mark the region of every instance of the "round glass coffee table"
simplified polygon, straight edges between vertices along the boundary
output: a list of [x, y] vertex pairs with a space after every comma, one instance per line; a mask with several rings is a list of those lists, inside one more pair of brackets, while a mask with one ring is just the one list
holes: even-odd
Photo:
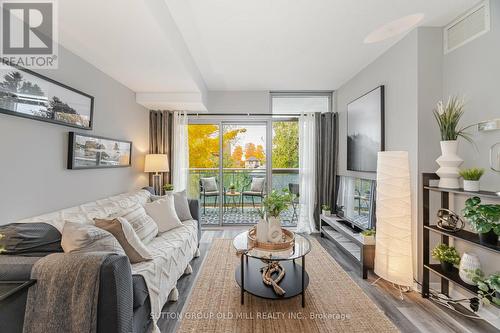
[[[309, 277], [305, 269], [305, 256], [311, 251], [311, 245], [308, 239], [298, 234], [295, 234], [295, 242], [293, 247], [287, 250], [279, 251], [274, 251], [252, 248], [248, 239], [248, 230], [236, 236], [233, 241], [233, 245], [239, 254], [241, 254], [241, 263], [237, 268], [235, 274], [236, 281], [241, 289], [241, 304], [244, 304], [244, 295], [245, 291], [255, 296], [268, 299], [286, 299], [302, 294], [302, 307], [305, 307], [305, 290], [309, 283]], [[266, 267], [269, 261], [278, 261], [285, 271], [283, 279], [279, 282], [279, 286], [285, 291], [285, 295], [279, 295], [274, 292], [273, 288], [267, 285], [263, 282], [261, 268]], [[301, 265], [296, 264], [296, 259], [301, 259]]]

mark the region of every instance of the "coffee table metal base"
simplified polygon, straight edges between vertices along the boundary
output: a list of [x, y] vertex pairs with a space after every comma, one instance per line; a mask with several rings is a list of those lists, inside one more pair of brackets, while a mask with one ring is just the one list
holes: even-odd
[[237, 268], [235, 274], [236, 281], [241, 289], [241, 303], [244, 304], [244, 293], [245, 291], [255, 296], [263, 298], [277, 300], [282, 299], [286, 299], [302, 294], [302, 307], [305, 307], [305, 291], [309, 283], [309, 277], [305, 269], [305, 257], [302, 258], [302, 266], [294, 261], [280, 261], [280, 263], [285, 270], [285, 275], [278, 285], [286, 291], [283, 296], [277, 295], [274, 291], [272, 287], [267, 285], [263, 282], [261, 268], [267, 265], [261, 260], [241, 255], [241, 263]]

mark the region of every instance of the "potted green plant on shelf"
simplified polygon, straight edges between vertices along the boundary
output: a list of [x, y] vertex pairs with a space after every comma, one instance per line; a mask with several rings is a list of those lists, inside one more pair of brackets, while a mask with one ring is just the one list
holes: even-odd
[[459, 174], [464, 180], [464, 185], [463, 187], [465, 191], [476, 192], [480, 191], [480, 179], [484, 173], [485, 170], [481, 168], [467, 168], [469, 169], [464, 169], [460, 170]]
[[439, 187], [459, 189], [459, 166], [464, 162], [458, 155], [458, 138], [461, 137], [472, 143], [472, 140], [466, 129], [474, 125], [463, 127], [459, 127], [459, 123], [464, 113], [464, 100], [455, 96], [449, 98], [446, 104], [442, 101], [438, 102], [436, 108], [433, 113], [439, 127], [441, 138], [441, 155], [436, 161], [441, 167], [435, 172], [440, 176]]
[[322, 207], [322, 215], [327, 216], [331, 216], [331, 210], [329, 205], [323, 204]]
[[274, 190], [264, 197], [263, 201], [263, 205], [266, 215], [268, 223], [268, 241], [274, 243], [278, 242], [282, 240], [282, 232], [281, 227], [280, 214], [287, 209], [291, 203], [293, 199], [292, 195], [287, 188], [280, 191]]
[[375, 241], [375, 235], [376, 233], [374, 229], [366, 229], [361, 232], [361, 235], [363, 240], [363, 244], [368, 245], [372, 245]]
[[477, 296], [481, 304], [488, 305], [492, 302], [495, 304], [500, 306], [500, 273], [497, 272], [486, 277], [484, 273], [480, 268], [475, 270], [471, 270], [467, 272], [469, 278], [477, 285], [478, 289]]
[[234, 183], [230, 183], [229, 187], [228, 188], [231, 194], [234, 194], [236, 190], [236, 185]]
[[464, 216], [474, 229], [479, 235], [480, 244], [487, 244], [496, 246], [498, 242], [498, 235], [500, 235], [500, 204], [481, 204], [481, 199], [478, 197], [473, 197], [466, 200], [465, 207], [462, 211]]
[[451, 272], [454, 266], [460, 264], [460, 256], [456, 248], [449, 246], [445, 244], [439, 244], [433, 249], [431, 254], [434, 259], [438, 260], [441, 264], [441, 268], [446, 272]]
[[163, 187], [163, 189], [165, 193], [165, 194], [169, 194], [173, 192], [174, 190], [174, 186], [171, 184], [165, 184]]

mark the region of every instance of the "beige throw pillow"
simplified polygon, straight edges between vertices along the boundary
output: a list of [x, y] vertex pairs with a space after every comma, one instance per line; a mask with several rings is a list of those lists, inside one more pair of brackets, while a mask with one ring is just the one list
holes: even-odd
[[163, 198], [150, 203], [145, 203], [144, 208], [149, 216], [154, 220], [158, 227], [158, 232], [161, 233], [168, 231], [177, 227], [182, 226], [182, 224], [175, 210], [174, 199], [172, 195], [168, 195]]
[[116, 238], [124, 250], [131, 263], [136, 263], [144, 261], [151, 260], [152, 256], [148, 249], [144, 245], [130, 224], [126, 219], [120, 217], [112, 220], [100, 219], [94, 219], [95, 225], [100, 228], [109, 232]]
[[[158, 233], [158, 227], [154, 220], [147, 214], [145, 210], [140, 204], [136, 204], [129, 210], [123, 214], [121, 214], [121, 217], [125, 218], [130, 224], [138, 236], [144, 244], [148, 244], [151, 240], [155, 238]], [[114, 216], [110, 219], [120, 216]]]
[[93, 225], [77, 223], [66, 221], [63, 227], [61, 242], [61, 245], [65, 253], [76, 252], [106, 252], [115, 253], [121, 255], [126, 255], [118, 240], [110, 233]]

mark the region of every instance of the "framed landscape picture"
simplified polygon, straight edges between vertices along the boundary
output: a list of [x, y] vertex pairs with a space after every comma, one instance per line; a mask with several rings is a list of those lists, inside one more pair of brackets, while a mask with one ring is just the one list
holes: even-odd
[[31, 71], [20, 67], [11, 65], [4, 62], [0, 62], [0, 113], [1, 113], [48, 122], [89, 130], [92, 129], [93, 121], [93, 116], [94, 98], [89, 95]]
[[107, 138], [79, 133], [69, 132], [69, 138], [68, 161], [68, 169], [83, 169], [106, 168], [127, 167], [131, 165], [132, 142]]
[[384, 87], [383, 85], [376, 88], [348, 104], [347, 109], [347, 169], [352, 171], [369, 172], [376, 172], [377, 168], [377, 158], [378, 152], [384, 150]]

